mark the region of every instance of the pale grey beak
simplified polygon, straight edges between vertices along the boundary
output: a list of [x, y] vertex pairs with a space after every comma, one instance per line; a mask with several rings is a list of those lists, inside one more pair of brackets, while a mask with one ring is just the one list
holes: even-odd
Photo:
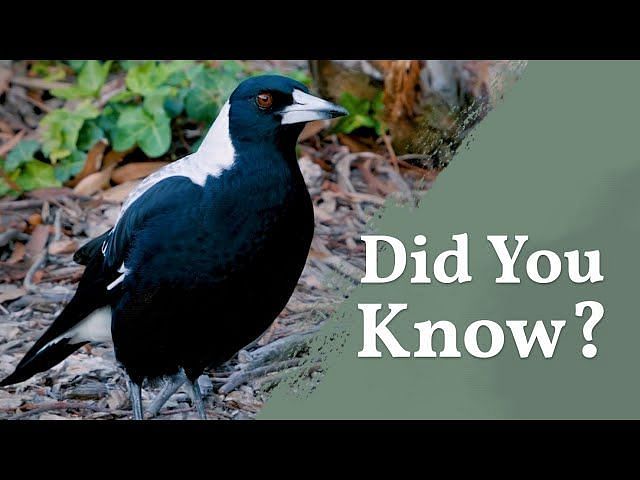
[[294, 89], [293, 94], [293, 104], [286, 107], [280, 111], [282, 118], [281, 124], [285, 125], [319, 120], [330, 119], [350, 114], [347, 110], [340, 106], [306, 93], [298, 89]]

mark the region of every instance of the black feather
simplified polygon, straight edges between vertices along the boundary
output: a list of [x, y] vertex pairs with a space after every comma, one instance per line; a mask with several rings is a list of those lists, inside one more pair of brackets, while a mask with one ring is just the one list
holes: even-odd
[[101, 252], [101, 248], [104, 242], [108, 237], [111, 230], [109, 230], [98, 237], [91, 240], [84, 245], [75, 252], [73, 259], [76, 263], [83, 265], [87, 265], [91, 259], [102, 253]]

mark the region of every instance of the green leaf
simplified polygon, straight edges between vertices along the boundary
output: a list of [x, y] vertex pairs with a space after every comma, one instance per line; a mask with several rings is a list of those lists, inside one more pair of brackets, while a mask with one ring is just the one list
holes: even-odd
[[368, 114], [371, 108], [371, 104], [369, 100], [359, 98], [345, 91], [340, 98], [340, 104], [350, 112], [350, 114]]
[[4, 168], [6, 172], [11, 172], [16, 170], [17, 168], [33, 159], [34, 155], [40, 148], [39, 142], [32, 140], [21, 140], [11, 151], [7, 156]]
[[378, 135], [382, 135], [386, 130], [386, 126], [381, 120], [382, 114], [384, 110], [384, 105], [381, 92], [372, 100], [362, 99], [345, 92], [340, 99], [340, 104], [346, 108], [350, 113], [349, 115], [340, 119], [335, 126], [335, 130], [344, 133], [350, 133], [359, 128], [366, 128], [373, 129]]
[[113, 148], [117, 151], [127, 150], [137, 144], [147, 156], [152, 158], [161, 156], [168, 151], [171, 143], [171, 135], [170, 118], [164, 113], [159, 113], [156, 115], [152, 115], [146, 112], [143, 108], [137, 107], [132, 107], [122, 112], [118, 120], [117, 124], [113, 137]]
[[100, 111], [97, 107], [93, 106], [89, 100], [86, 100], [79, 104], [76, 108], [72, 113], [76, 117], [84, 119], [84, 120], [93, 119], [100, 115]]
[[23, 166], [20, 176], [17, 177], [16, 182], [22, 189], [28, 191], [40, 188], [44, 188], [57, 187], [61, 186], [61, 182], [56, 178], [53, 166], [37, 160], [32, 160]]
[[109, 101], [109, 103], [120, 103], [118, 102], [124, 103], [128, 102], [136, 98], [138, 95], [128, 90], [123, 90], [117, 94], [112, 97]]
[[35, 75], [47, 81], [58, 81], [63, 79], [67, 76], [64, 68], [58, 61], [46, 60], [39, 60], [33, 62], [31, 66], [30, 73]]
[[112, 61], [108, 61], [103, 64], [99, 61], [95, 60], [89, 60], [84, 63], [78, 75], [77, 84], [71, 87], [52, 89], [51, 92], [55, 96], [67, 99], [71, 99], [87, 97], [96, 97], [99, 93], [107, 78]]
[[220, 105], [224, 102], [235, 87], [237, 83], [236, 79], [232, 76], [222, 73], [213, 69], [204, 69], [193, 77], [192, 86], [185, 99], [185, 106], [187, 114], [190, 118], [199, 121], [211, 122], [216, 116], [219, 110]]
[[79, 72], [84, 66], [86, 62], [86, 60], [69, 60], [66, 62], [75, 72]]
[[168, 151], [171, 143], [171, 133], [170, 118], [166, 114], [154, 117], [142, 133], [138, 139], [138, 143], [143, 152], [150, 158], [159, 157]]
[[185, 73], [187, 77], [190, 82], [193, 82], [195, 78], [199, 75], [205, 70], [205, 67], [202, 63], [198, 63], [188, 68]]
[[167, 115], [164, 106], [165, 100], [174, 93], [174, 88], [167, 86], [157, 88], [154, 92], [144, 97], [143, 106], [145, 111], [153, 116], [160, 115]]
[[122, 68], [126, 71], [127, 71], [136, 66], [142, 64], [140, 63], [144, 63], [144, 61], [136, 60], [121, 60], [118, 62]]
[[161, 86], [167, 79], [170, 73], [167, 68], [160, 66], [154, 61], [148, 61], [141, 64], [133, 66], [128, 72], [125, 80], [126, 86], [133, 92], [145, 96], [153, 93], [155, 89]]
[[72, 112], [68, 110], [62, 109], [55, 110], [47, 114], [42, 120], [40, 124], [40, 129], [42, 141], [42, 151], [54, 164], [59, 160], [68, 156], [75, 150], [81, 128], [86, 120], [96, 118], [99, 114], [99, 110], [88, 101], [82, 103]]
[[181, 89], [176, 95], [167, 97], [164, 102], [164, 108], [168, 115], [172, 118], [179, 116], [184, 110], [184, 106], [185, 98], [188, 92], [188, 89]]
[[50, 90], [50, 93], [56, 97], [61, 98], [68, 100], [77, 99], [85, 97], [92, 95], [83, 88], [76, 85], [62, 88], [54, 88]]
[[121, 112], [112, 136], [113, 148], [117, 151], [123, 151], [127, 150], [135, 145], [140, 134], [144, 129], [147, 123], [147, 116], [141, 107], [129, 107]]
[[191, 60], [173, 60], [162, 64], [161, 64], [166, 71], [168, 77], [169, 77], [177, 73], [183, 73], [189, 68], [195, 64], [195, 61]]
[[79, 150], [89, 151], [97, 142], [105, 137], [105, 132], [97, 124], [95, 120], [86, 120], [84, 123], [79, 133], [76, 145]]
[[70, 155], [59, 162], [54, 168], [54, 173], [55, 177], [59, 182], [63, 183], [77, 175], [83, 168], [85, 163], [87, 154], [78, 150], [76, 150]]
[[105, 82], [107, 78], [112, 62], [111, 60], [107, 61], [103, 64], [96, 60], [88, 60], [82, 69], [78, 77], [78, 86], [92, 93], [92, 95], [97, 96]]
[[117, 121], [120, 114], [120, 109], [123, 106], [116, 104], [109, 104], [104, 107], [102, 114], [95, 120], [97, 124], [105, 133], [111, 134], [112, 131], [116, 126]]
[[66, 157], [75, 149], [79, 132], [84, 122], [84, 119], [73, 115], [71, 112], [61, 109], [52, 111], [43, 118], [40, 125], [43, 153], [54, 163], [59, 159]]

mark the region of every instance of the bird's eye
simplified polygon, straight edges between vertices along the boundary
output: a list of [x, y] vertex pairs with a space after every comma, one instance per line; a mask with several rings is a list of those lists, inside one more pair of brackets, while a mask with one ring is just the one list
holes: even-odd
[[273, 102], [273, 98], [271, 94], [269, 93], [264, 92], [257, 95], [256, 100], [257, 105], [262, 109], [266, 109], [272, 106]]

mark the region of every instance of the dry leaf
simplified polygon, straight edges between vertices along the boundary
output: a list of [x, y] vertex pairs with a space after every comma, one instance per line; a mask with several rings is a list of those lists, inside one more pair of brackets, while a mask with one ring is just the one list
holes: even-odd
[[124, 159], [126, 155], [135, 149], [135, 147], [123, 152], [118, 152], [111, 149], [105, 156], [103, 162], [105, 168], [113, 165], [117, 165], [119, 163]]
[[44, 275], [44, 271], [42, 270], [37, 270], [34, 274], [32, 280], [33, 284], [37, 284], [40, 283]]
[[42, 224], [42, 217], [40, 213], [35, 213], [31, 215], [30, 215], [28, 219], [28, 223], [33, 226], [37, 225]]
[[0, 399], [0, 410], [15, 410], [21, 406], [23, 402], [22, 398], [16, 397], [9, 397], [11, 398], [6, 398]]
[[1, 95], [8, 89], [11, 76], [12, 76], [12, 71], [9, 69], [4, 67], [0, 67], [0, 95]]
[[63, 187], [53, 187], [49, 188], [43, 188], [30, 191], [25, 194], [26, 197], [44, 200], [52, 200], [58, 198], [58, 197], [69, 196], [73, 194], [73, 192], [71, 189]]
[[70, 239], [62, 239], [51, 243], [48, 248], [48, 252], [53, 255], [65, 254], [72, 253], [76, 251], [78, 247], [77, 241]]
[[322, 131], [330, 125], [330, 121], [326, 120], [319, 120], [317, 121], [313, 121], [306, 124], [298, 139], [299, 142], [302, 142], [314, 136]]
[[105, 149], [107, 144], [104, 140], [100, 140], [89, 150], [82, 170], [71, 180], [67, 184], [72, 187], [77, 186], [81, 180], [100, 170]]
[[102, 171], [93, 173], [84, 178], [77, 184], [73, 190], [75, 194], [80, 195], [89, 196], [107, 187], [110, 179], [113, 166], [111, 166]]
[[26, 290], [21, 287], [10, 286], [8, 289], [0, 292], [0, 304], [9, 301], [14, 300], [21, 297], [26, 294]]
[[350, 152], [355, 153], [365, 152], [372, 151], [370, 147], [350, 136], [340, 133], [337, 134], [337, 135], [341, 143], [349, 148]]
[[129, 194], [140, 182], [140, 180], [131, 180], [111, 188], [107, 190], [103, 193], [103, 199], [107, 201], [121, 203], [126, 199]]
[[45, 225], [37, 225], [31, 234], [31, 237], [26, 246], [26, 250], [29, 255], [33, 257], [41, 252], [45, 248], [49, 235], [49, 227]]
[[14, 248], [10, 256], [5, 263], [11, 265], [13, 265], [21, 261], [24, 257], [26, 252], [26, 248], [24, 244], [20, 242], [16, 242], [14, 245]]
[[39, 416], [39, 420], [68, 420], [73, 419], [70, 417], [65, 417], [60, 415], [48, 413], [44, 413]]
[[115, 183], [120, 184], [129, 181], [143, 178], [157, 170], [168, 164], [168, 162], [158, 161], [156, 162], [137, 162], [128, 164], [118, 168], [113, 172], [112, 179]]

